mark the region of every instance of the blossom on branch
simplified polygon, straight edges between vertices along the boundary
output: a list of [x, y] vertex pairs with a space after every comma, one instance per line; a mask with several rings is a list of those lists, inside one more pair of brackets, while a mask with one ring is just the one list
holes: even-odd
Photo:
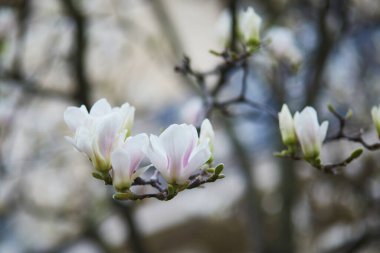
[[69, 127], [74, 133], [74, 137], [66, 137], [79, 151], [85, 153], [92, 162], [95, 169], [103, 173], [109, 171], [111, 168], [111, 153], [130, 133], [133, 124], [135, 108], [126, 103], [120, 107], [111, 108], [106, 99], [100, 99], [94, 104], [89, 113], [84, 105], [80, 107], [68, 107], [64, 113], [64, 120]]
[[306, 159], [317, 159], [319, 156], [323, 141], [324, 141], [327, 133], [328, 126], [328, 122], [324, 121], [320, 126], [319, 124], [317, 114], [314, 108], [310, 107], [306, 107], [301, 113], [297, 112], [294, 117], [295, 129], [298, 139], [302, 149], [303, 154]]
[[214, 142], [215, 136], [213, 128], [210, 121], [207, 119], [206, 119], [202, 122], [200, 132], [200, 142], [203, 142], [208, 141], [210, 150], [213, 157], [214, 147]]
[[380, 105], [378, 106], [374, 106], [371, 111], [372, 119], [374, 123], [377, 133], [380, 139]]
[[238, 27], [239, 35], [240, 35], [243, 42], [250, 46], [254, 46], [259, 44], [260, 42], [260, 31], [262, 20], [261, 18], [255, 11], [252, 7], [248, 7], [245, 11], [240, 11], [238, 18]]
[[294, 121], [292, 116], [287, 105], [285, 104], [284, 104], [279, 114], [278, 113], [279, 119], [279, 126], [283, 143], [287, 146], [293, 146], [297, 144], [297, 138], [295, 130]]
[[[106, 99], [101, 99], [93, 105], [89, 113], [85, 106], [77, 107], [69, 106], [64, 113], [64, 121], [74, 133], [74, 137], [66, 137], [79, 151], [85, 153], [91, 161], [95, 170], [91, 175], [95, 178], [101, 180], [107, 185], [113, 185], [116, 192], [113, 197], [119, 200], [136, 200], [155, 197], [160, 200], [169, 200], [175, 197], [178, 193], [187, 189], [192, 189], [204, 184], [214, 182], [225, 177], [222, 173], [224, 165], [220, 164], [213, 166], [214, 136], [213, 128], [209, 120], [205, 119], [202, 123], [199, 136], [195, 126], [185, 124], [179, 125], [175, 124], [170, 126], [159, 136], [151, 135], [149, 139], [146, 133], [131, 136], [131, 130], [133, 123], [135, 109], [127, 104], [112, 108]], [[157, 192], [144, 194], [137, 194], [130, 187], [135, 186], [142, 186], [149, 185]], [[152, 177], [147, 179], [140, 175], [153, 166], [155, 171]], [[146, 156], [152, 163], [144, 167], [139, 166]]]
[[[252, 7], [249, 7], [245, 10], [239, 11], [237, 18], [237, 25], [238, 38], [240, 42], [249, 47], [255, 47], [260, 44], [260, 32], [262, 20]], [[231, 38], [232, 20], [230, 13], [225, 9], [220, 16], [216, 27], [218, 36], [226, 48], [231, 42]]]
[[129, 189], [135, 179], [149, 167], [142, 168], [138, 167], [145, 156], [145, 149], [149, 142], [149, 137], [145, 134], [139, 134], [139, 135], [128, 137], [125, 142], [113, 151], [111, 155], [112, 171], [112, 177], [113, 185], [116, 191], [122, 192]]
[[209, 144], [211, 138], [199, 138], [196, 129], [193, 125], [182, 124], [182, 125], [173, 124], [163, 131], [160, 136], [152, 135], [150, 137], [150, 143], [147, 149], [147, 155], [151, 162], [160, 172], [163, 177], [169, 184], [176, 185], [184, 185], [196, 171], [201, 169], [203, 165], [205, 165], [212, 155]]

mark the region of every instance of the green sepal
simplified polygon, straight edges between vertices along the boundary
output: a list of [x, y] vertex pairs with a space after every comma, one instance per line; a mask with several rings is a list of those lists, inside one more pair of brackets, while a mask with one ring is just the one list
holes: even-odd
[[222, 53], [218, 52], [214, 50], [210, 49], [209, 52], [211, 54], [215, 56], [219, 56], [218, 57], [222, 56]]
[[214, 174], [215, 172], [215, 168], [207, 168], [205, 171], [209, 173], [210, 173]]
[[345, 117], [347, 119], [351, 118], [353, 114], [353, 111], [350, 109], [349, 109], [346, 114]]
[[168, 194], [169, 196], [173, 195], [175, 191], [175, 188], [172, 184], [168, 184], [167, 191], [168, 189]]
[[223, 174], [219, 174], [217, 177], [217, 179], [221, 179], [225, 178], [225, 175]]
[[114, 194], [113, 195], [113, 199], [118, 200], [128, 200], [133, 199], [134, 196], [132, 192], [127, 192], [121, 193], [123, 192], [118, 192]]
[[219, 164], [216, 166], [214, 174], [217, 176], [222, 172], [224, 168], [224, 164], [222, 163], [220, 164]]
[[349, 163], [361, 156], [363, 152], [363, 149], [360, 148], [356, 150], [351, 153], [350, 157], [346, 159], [346, 162]]
[[335, 111], [335, 110], [332, 104], [329, 103], [327, 106], [327, 107], [329, 111], [329, 112], [334, 113]]
[[186, 189], [190, 183], [190, 181], [188, 181], [178, 187], [177, 189], [180, 191], [182, 191]]
[[97, 172], [92, 172], [92, 176], [97, 179], [100, 180], [104, 181], [104, 179], [102, 175]]

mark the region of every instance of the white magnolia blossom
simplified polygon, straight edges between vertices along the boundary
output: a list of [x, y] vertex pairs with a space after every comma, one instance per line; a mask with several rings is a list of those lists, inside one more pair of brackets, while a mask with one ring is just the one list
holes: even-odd
[[187, 182], [190, 176], [194, 174], [199, 169], [210, 159], [211, 153], [208, 138], [204, 139], [199, 138], [195, 126], [183, 124], [181, 125], [173, 124], [163, 131], [159, 137], [154, 135], [150, 135], [150, 143], [147, 149], [147, 155], [152, 164], [159, 170], [164, 179], [170, 184], [176, 184], [181, 185]]
[[114, 150], [111, 155], [112, 171], [113, 187], [118, 191], [122, 191], [129, 188], [133, 182], [145, 169], [138, 167], [145, 156], [145, 149], [149, 142], [149, 137], [145, 134], [139, 134], [139, 135], [128, 137], [125, 142]]
[[294, 117], [295, 129], [297, 135], [297, 139], [298, 139], [302, 149], [304, 156], [309, 159], [318, 158], [321, 150], [322, 144], [326, 136], [328, 127], [328, 122], [324, 121], [320, 126], [318, 122], [317, 113], [314, 108], [310, 107], [306, 107], [301, 113], [297, 112]]
[[[261, 17], [257, 15], [257, 14], [252, 7], [249, 7], [245, 10], [241, 10], [238, 14], [238, 31], [241, 41], [248, 44], [252, 43], [256, 44], [260, 42], [260, 29], [262, 21]], [[228, 10], [226, 10], [221, 13], [216, 28], [218, 37], [224, 44], [224, 46], [228, 45], [230, 38], [231, 31], [232, 25], [232, 18]]]
[[85, 153], [92, 162], [95, 169], [103, 172], [108, 171], [111, 167], [111, 161], [110, 159], [111, 153], [117, 146], [121, 144], [126, 137], [130, 134], [133, 123], [135, 108], [126, 103], [119, 107], [112, 108], [106, 99], [100, 99], [94, 104], [89, 113], [84, 105], [80, 107], [68, 107], [64, 113], [64, 119], [69, 128], [74, 132], [74, 137], [66, 137], [79, 151]]
[[211, 123], [208, 119], [204, 119], [201, 125], [200, 134], [200, 142], [203, 142], [208, 141], [211, 153], [215, 152], [214, 151], [214, 143], [215, 135]]
[[249, 44], [251, 43], [255, 43], [255, 44], [260, 42], [260, 29], [262, 21], [261, 17], [258, 15], [252, 7], [248, 7], [245, 11], [241, 11], [238, 16], [238, 22], [239, 26], [238, 27], [240, 35], [241, 35], [244, 42]]
[[291, 146], [296, 144], [297, 143], [297, 139], [295, 130], [294, 121], [289, 109], [287, 105], [285, 104], [284, 104], [279, 114], [278, 113], [279, 119], [279, 126], [283, 143], [288, 146]]
[[297, 47], [293, 31], [287, 28], [281, 27], [272, 27], [268, 32], [266, 37], [270, 40], [270, 44], [268, 45], [268, 49], [275, 58], [279, 60], [284, 60], [295, 66], [300, 64], [302, 60], [302, 54], [299, 48]]
[[374, 106], [371, 111], [372, 119], [374, 123], [375, 127], [379, 137], [380, 139], [380, 105], [378, 106]]

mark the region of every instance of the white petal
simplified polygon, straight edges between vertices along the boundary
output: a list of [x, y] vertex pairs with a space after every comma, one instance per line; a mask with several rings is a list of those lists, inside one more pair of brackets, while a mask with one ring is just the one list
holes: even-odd
[[207, 142], [203, 142], [195, 149], [191, 155], [189, 162], [186, 167], [182, 170], [181, 176], [183, 180], [187, 180], [191, 175], [209, 160], [211, 156], [211, 152], [209, 148], [208, 142], [206, 141]]
[[132, 182], [138, 177], [141, 175], [151, 167], [153, 165], [147, 165], [147, 166], [140, 168], [133, 173], [131, 177], [132, 181]]
[[375, 106], [371, 109], [371, 113], [372, 119], [375, 124], [375, 125], [379, 125], [380, 123], [380, 105], [379, 107]]
[[111, 157], [112, 169], [113, 181], [113, 185], [117, 188], [129, 187], [131, 185], [132, 181], [131, 176], [133, 173], [131, 170], [130, 161], [130, 157], [128, 153], [124, 150], [120, 148], [118, 148], [112, 152]]
[[151, 135], [149, 145], [147, 149], [146, 150], [146, 154], [149, 159], [151, 162], [162, 175], [167, 181], [170, 177], [169, 173], [168, 168], [168, 162], [166, 153], [158, 137], [154, 135]]
[[64, 120], [68, 126], [72, 131], [76, 131], [77, 128], [83, 125], [88, 117], [88, 115], [87, 111], [83, 105], [80, 108], [71, 106], [66, 109], [64, 113]]
[[294, 125], [294, 121], [287, 105], [285, 104], [284, 104], [279, 114], [278, 113], [279, 119], [279, 126], [281, 134], [282, 139], [285, 145], [286, 144], [293, 144], [297, 141], [296, 140]]
[[92, 136], [90, 132], [87, 128], [81, 127], [79, 127], [76, 132], [75, 139], [76, 146], [78, 150], [86, 154], [91, 159], [93, 159], [93, 153], [92, 144], [94, 136]]
[[132, 173], [134, 173], [138, 168], [138, 167], [145, 156], [145, 152], [148, 144], [149, 142], [148, 136], [145, 134], [141, 134], [127, 138], [126, 142], [123, 145], [123, 150], [128, 153], [130, 157], [131, 169]]
[[209, 141], [209, 145], [212, 152], [213, 151], [215, 135], [213, 129], [213, 128], [209, 120], [207, 119], [205, 119], [202, 123], [200, 133], [200, 142], [207, 140]]
[[300, 142], [303, 153], [307, 157], [314, 157], [319, 155], [323, 140], [325, 139], [327, 131], [328, 123], [324, 122], [320, 127], [318, 121], [317, 114], [314, 108], [310, 107], [307, 107], [300, 113], [297, 112], [294, 118], [295, 122], [295, 128], [298, 140]]
[[324, 121], [321, 125], [319, 129], [320, 144], [321, 143], [322, 144], [326, 137], [329, 123], [327, 122], [329, 121]]
[[244, 11], [240, 12], [239, 17], [239, 29], [242, 34], [244, 38], [245, 42], [247, 42], [252, 39], [260, 40], [259, 39], [259, 35], [261, 23], [261, 17], [257, 15], [257, 14], [251, 6]]
[[123, 127], [129, 131], [130, 133], [134, 120], [134, 118], [135, 108], [131, 106], [127, 103], [126, 103], [121, 106], [121, 112], [123, 116]]
[[123, 148], [129, 152], [133, 153], [140, 152], [145, 153], [147, 147], [149, 143], [149, 139], [147, 135], [144, 133], [134, 136], [128, 137], [123, 145]]
[[111, 112], [112, 110], [110, 105], [106, 99], [105, 98], [101, 98], [103, 99], [98, 100], [92, 107], [90, 111], [90, 115], [96, 117], [103, 116]]
[[304, 123], [308, 128], [313, 128], [310, 130], [316, 133], [319, 127], [318, 119], [316, 110], [314, 108], [310, 107], [307, 107], [301, 112], [302, 120]]
[[172, 178], [176, 178], [178, 174], [179, 174], [185, 163], [187, 163], [191, 153], [198, 141], [198, 135], [196, 130], [194, 126], [185, 124], [179, 125], [174, 124], [170, 126], [161, 134], [159, 138], [165, 150], [168, 157], [169, 166], [169, 170]]
[[380, 139], [380, 104], [378, 107], [376, 106], [373, 107], [371, 111], [372, 119], [374, 123], [377, 133]]

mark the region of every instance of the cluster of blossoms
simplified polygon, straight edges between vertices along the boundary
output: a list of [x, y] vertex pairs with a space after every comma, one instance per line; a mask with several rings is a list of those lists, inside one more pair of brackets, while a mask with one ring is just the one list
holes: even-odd
[[287, 146], [290, 153], [294, 152], [297, 145], [300, 144], [303, 154], [306, 160], [314, 160], [319, 158], [321, 148], [324, 141], [326, 137], [328, 127], [328, 123], [329, 122], [325, 121], [320, 125], [318, 121], [317, 113], [314, 108], [310, 107], [306, 107], [303, 111], [295, 113], [294, 117], [292, 116], [288, 106], [284, 104], [279, 114], [279, 125], [282, 139], [283, 143]]
[[[212, 126], [208, 118], [203, 121], [199, 135], [194, 125], [181, 125], [173, 124], [166, 129], [158, 136], [152, 134], [148, 137], [145, 133], [132, 136], [131, 131], [134, 119], [135, 108], [126, 103], [119, 107], [112, 108], [106, 99], [101, 99], [94, 104], [89, 112], [84, 105], [80, 107], [68, 107], [64, 113], [64, 119], [69, 128], [74, 132], [74, 137], [66, 137], [78, 150], [88, 156], [95, 170], [93, 176], [104, 181], [108, 184], [112, 184], [117, 193], [129, 193], [126, 198], [131, 199], [137, 198], [130, 189], [137, 180], [141, 186], [142, 179], [138, 177], [150, 167], [154, 166], [166, 182], [167, 186], [171, 191], [171, 195], [175, 195], [178, 191], [186, 189], [189, 185], [194, 187], [194, 179], [198, 180], [198, 184], [214, 181], [222, 176], [220, 174], [222, 166], [218, 166], [218, 171], [212, 168], [214, 135]], [[165, 188], [155, 187], [161, 191], [160, 199], [168, 199], [172, 197]], [[214, 173], [203, 182], [198, 176], [203, 176], [208, 172]], [[146, 166], [140, 166], [145, 157], [151, 162]], [[161, 184], [159, 180], [149, 180], [152, 185]]]
[[[335, 164], [323, 165], [319, 159], [322, 145], [326, 137], [328, 126], [328, 122], [326, 121], [319, 125], [317, 114], [314, 108], [310, 107], [306, 107], [303, 111], [295, 113], [294, 118], [292, 115], [287, 105], [285, 103], [278, 115], [279, 121], [279, 126], [283, 143], [287, 146], [287, 150], [277, 153], [278, 156], [289, 157], [299, 160], [300, 159], [305, 160], [315, 167], [326, 172], [334, 172], [333, 169], [337, 167], [343, 167], [361, 155], [363, 151], [362, 149], [357, 149], [346, 159], [343, 162]], [[380, 148], [380, 144], [376, 143], [371, 145], [366, 143], [361, 136], [348, 136], [344, 134], [344, 121], [353, 115], [350, 110], [345, 117], [339, 115], [332, 106], [329, 106], [329, 110], [340, 120], [340, 128], [337, 135], [331, 139], [336, 139], [345, 138], [352, 141], [361, 143], [365, 148], [372, 150]], [[380, 140], [380, 105], [378, 106], [374, 106], [371, 111], [372, 118], [379, 138]], [[297, 156], [298, 146], [302, 152], [302, 157]]]

